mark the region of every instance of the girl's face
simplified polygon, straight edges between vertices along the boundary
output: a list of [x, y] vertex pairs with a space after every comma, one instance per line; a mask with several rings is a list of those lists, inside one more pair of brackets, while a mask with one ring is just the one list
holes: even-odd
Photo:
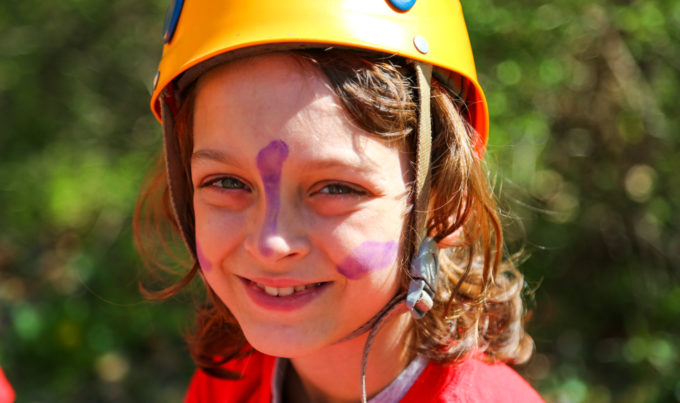
[[194, 143], [191, 166], [194, 195], [196, 246], [205, 280], [234, 315], [251, 345], [266, 354], [289, 357], [302, 356], [334, 343], [366, 322], [396, 294], [399, 287], [398, 252], [407, 206], [408, 155], [399, 148], [372, 137], [352, 123], [320, 73], [291, 56], [272, 54], [234, 62], [210, 71], [198, 84], [193, 127]]

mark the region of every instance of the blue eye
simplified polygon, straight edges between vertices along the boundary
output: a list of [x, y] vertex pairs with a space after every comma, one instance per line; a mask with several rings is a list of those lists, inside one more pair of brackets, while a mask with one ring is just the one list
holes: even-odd
[[241, 181], [235, 178], [231, 177], [226, 177], [217, 179], [211, 181], [206, 185], [213, 186], [224, 189], [236, 190], [243, 189], [248, 189], [247, 185], [246, 185]]

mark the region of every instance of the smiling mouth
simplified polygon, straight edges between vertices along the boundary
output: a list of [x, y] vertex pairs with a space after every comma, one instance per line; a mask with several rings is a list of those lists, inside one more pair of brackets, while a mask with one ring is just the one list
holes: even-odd
[[250, 282], [254, 284], [259, 288], [262, 289], [265, 293], [271, 296], [280, 297], [286, 297], [307, 290], [319, 287], [325, 284], [324, 282], [313, 283], [304, 285], [300, 285], [292, 287], [276, 287], [268, 286], [252, 281]]

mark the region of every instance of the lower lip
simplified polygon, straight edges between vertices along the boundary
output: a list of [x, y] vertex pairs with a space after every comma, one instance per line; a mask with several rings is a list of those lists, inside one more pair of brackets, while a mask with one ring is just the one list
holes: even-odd
[[269, 310], [284, 312], [288, 312], [300, 309], [310, 303], [328, 289], [330, 282], [323, 283], [319, 286], [308, 288], [302, 291], [296, 292], [288, 296], [273, 296], [268, 294], [253, 282], [244, 278], [240, 278], [246, 290], [246, 292], [256, 305]]

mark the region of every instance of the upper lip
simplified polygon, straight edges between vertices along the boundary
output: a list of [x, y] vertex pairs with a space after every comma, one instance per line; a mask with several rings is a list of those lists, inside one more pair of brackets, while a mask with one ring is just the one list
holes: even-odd
[[304, 286], [321, 283], [326, 281], [312, 281], [295, 279], [285, 278], [256, 277], [249, 278], [240, 276], [242, 278], [265, 286], [277, 288]]

